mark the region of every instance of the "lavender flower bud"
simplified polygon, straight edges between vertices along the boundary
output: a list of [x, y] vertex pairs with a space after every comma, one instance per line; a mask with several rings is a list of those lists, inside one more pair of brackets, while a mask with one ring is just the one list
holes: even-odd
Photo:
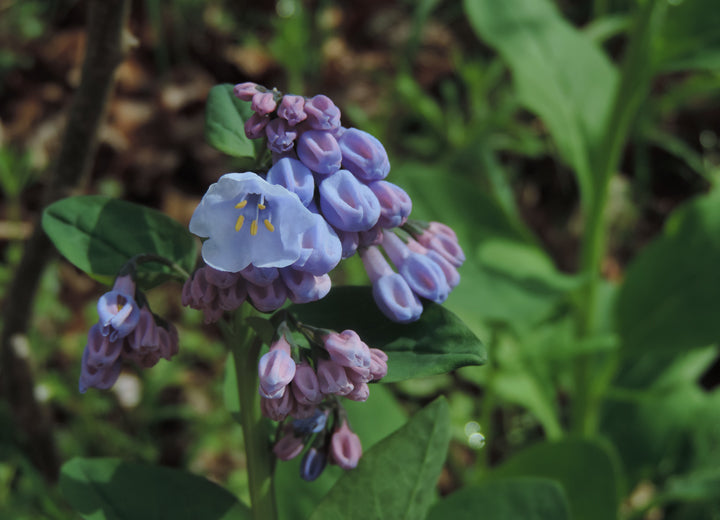
[[459, 284], [460, 276], [457, 269], [444, 257], [435, 251], [433, 250], [428, 250], [426, 256], [440, 267], [443, 272], [447, 284], [450, 290], [454, 289]]
[[251, 264], [241, 271], [240, 274], [247, 282], [260, 287], [266, 287], [272, 284], [279, 276], [279, 272], [277, 268], [271, 267], [257, 267]]
[[257, 114], [261, 116], [266, 116], [273, 112], [277, 108], [277, 103], [274, 98], [274, 94], [271, 90], [266, 92], [258, 92], [254, 94], [252, 98], [251, 109]]
[[454, 230], [445, 224], [438, 222], [430, 222], [428, 228], [428, 232], [435, 235], [442, 234], [447, 236], [453, 240], [453, 241], [458, 242], [458, 238]]
[[258, 364], [259, 386], [260, 394], [267, 399], [278, 399], [284, 395], [286, 386], [293, 380], [296, 370], [296, 366], [294, 361], [291, 356], [291, 347], [284, 335], [282, 336], [270, 346], [270, 351], [261, 357]]
[[210, 284], [220, 289], [231, 287], [238, 281], [239, 277], [238, 273], [217, 270], [209, 266], [205, 266], [202, 268], [205, 280]]
[[79, 380], [79, 392], [84, 394], [88, 388], [93, 387], [99, 389], [108, 389], [112, 387], [119, 377], [122, 367], [122, 361], [119, 357], [114, 363], [98, 368], [89, 364], [88, 361], [89, 351], [87, 346], [83, 353], [81, 365], [81, 374]]
[[122, 351], [123, 343], [122, 339], [118, 339], [113, 342], [109, 336], [103, 335], [100, 324], [95, 324], [90, 329], [88, 335], [88, 339], [85, 350], [86, 358], [83, 363], [94, 369], [102, 369], [111, 365], [118, 359]]
[[372, 380], [379, 380], [387, 375], [387, 363], [388, 357], [386, 353], [380, 349], [370, 348], [371, 359], [370, 372]]
[[247, 297], [247, 288], [245, 280], [239, 277], [235, 284], [229, 287], [218, 289], [217, 300], [220, 308], [225, 311], [232, 311], [240, 307]]
[[303, 439], [297, 437], [291, 433], [287, 433], [278, 441], [273, 448], [273, 451], [277, 458], [281, 460], [286, 461], [293, 459], [301, 453], [304, 447]]
[[295, 375], [291, 383], [291, 389], [298, 404], [305, 405], [309, 405], [313, 406], [320, 403], [324, 397], [320, 389], [319, 381], [315, 372], [307, 362], [302, 362], [296, 366], [296, 370]]
[[330, 446], [330, 454], [332, 462], [345, 470], [354, 469], [357, 465], [362, 455], [362, 446], [359, 438], [349, 427], [345, 419], [340, 427], [332, 435]]
[[246, 82], [235, 85], [233, 92], [236, 97], [244, 101], [251, 101], [256, 93], [260, 92], [259, 86], [255, 83], [251, 82]]
[[387, 229], [403, 225], [406, 221], [411, 212], [412, 206], [412, 201], [405, 191], [397, 185], [386, 181], [381, 180], [373, 182], [368, 185], [380, 202], [381, 212], [378, 222], [379, 225]]
[[321, 392], [327, 394], [346, 395], [352, 391], [353, 386], [348, 379], [344, 367], [331, 360], [320, 359], [318, 362], [317, 375]]
[[316, 449], [315, 447], [311, 447], [302, 459], [300, 469], [300, 475], [303, 480], [308, 481], [313, 481], [317, 479], [323, 471], [327, 463], [327, 457], [325, 453]]
[[323, 214], [328, 222], [333, 226], [344, 231], [366, 231], [376, 224], [380, 215], [380, 204], [377, 198], [368, 187], [360, 182], [348, 170], [339, 170], [322, 181], [319, 188], [320, 196], [320, 206]]
[[160, 342], [158, 327], [155, 323], [152, 313], [146, 305], [140, 311], [140, 317], [137, 325], [132, 334], [128, 336], [127, 343], [131, 350], [131, 353], [138, 357], [142, 357], [151, 352], [158, 351]]
[[140, 311], [138, 306], [134, 299], [135, 285], [131, 277], [127, 275], [117, 279], [112, 290], [101, 296], [97, 304], [97, 308], [102, 335], [107, 336], [113, 342], [130, 334], [137, 324], [139, 319]]
[[289, 299], [294, 303], [306, 303], [319, 300], [327, 295], [331, 287], [331, 280], [329, 275], [316, 276], [310, 273], [289, 268], [281, 269], [282, 279], [288, 289], [289, 295]]
[[250, 139], [257, 139], [265, 136], [265, 128], [270, 121], [267, 116], [262, 116], [254, 112], [244, 123], [244, 128], [246, 136]]
[[374, 245], [378, 245], [382, 242], [383, 236], [383, 227], [377, 224], [368, 230], [359, 232], [359, 247], [368, 247]]
[[324, 95], [317, 95], [306, 100], [304, 106], [304, 111], [307, 117], [306, 123], [312, 128], [318, 130], [332, 130], [340, 127], [340, 109], [333, 103], [331, 99]]
[[400, 323], [407, 323], [415, 321], [420, 318], [423, 309], [421, 303], [404, 278], [400, 274], [393, 273], [392, 275], [384, 276], [374, 283], [372, 289], [373, 296], [376, 303], [383, 314], [393, 321]]
[[342, 154], [342, 165], [357, 177], [367, 182], [383, 179], [389, 174], [390, 165], [386, 150], [378, 139], [368, 133], [355, 128], [351, 128], [346, 130], [338, 140]]
[[297, 140], [296, 150], [298, 157], [302, 162], [306, 166], [312, 171], [322, 175], [327, 175], [335, 172], [340, 168], [342, 157], [340, 149], [336, 140], [330, 133], [319, 130], [307, 130], [300, 135]]
[[297, 195], [304, 206], [307, 206], [313, 198], [315, 188], [314, 179], [312, 173], [303, 163], [296, 159], [284, 158], [279, 160], [272, 166], [268, 172], [266, 180], [270, 183], [280, 185]]
[[270, 121], [266, 126], [265, 130], [268, 141], [268, 147], [272, 152], [279, 153], [284, 153], [289, 151], [293, 148], [295, 140], [297, 136], [297, 131], [289, 126], [285, 120], [277, 118]]
[[359, 402], [365, 402], [369, 396], [369, 387], [367, 383], [361, 382], [362, 383], [354, 384], [353, 390], [348, 394], [346, 396], [348, 399]]
[[435, 251], [449, 261], [454, 267], [459, 267], [465, 262], [465, 256], [457, 240], [444, 233], [432, 233], [427, 231], [417, 238], [419, 243], [429, 249]]
[[271, 284], [265, 287], [258, 286], [249, 283], [247, 287], [248, 296], [253, 306], [259, 311], [268, 313], [279, 309], [284, 303], [287, 297], [287, 290], [282, 280], [278, 279]]
[[275, 421], [282, 421], [289, 415], [296, 403], [291, 392], [284, 392], [283, 396], [278, 399], [268, 399], [261, 396], [261, 413], [266, 417]]
[[277, 111], [278, 116], [286, 120], [290, 126], [294, 126], [307, 118], [307, 116], [304, 110], [305, 100], [302, 96], [292, 95], [285, 95], [282, 99]]
[[172, 323], [167, 323], [165, 328], [162, 326], [158, 327], [159, 343], [159, 352], [161, 357], [167, 360], [169, 360], [179, 352], [179, 336], [176, 328]]
[[369, 348], [361, 339], [355, 331], [349, 329], [339, 333], [334, 332], [327, 335], [323, 338], [325, 350], [329, 353], [331, 359], [342, 366], [347, 367], [369, 368], [371, 360]]

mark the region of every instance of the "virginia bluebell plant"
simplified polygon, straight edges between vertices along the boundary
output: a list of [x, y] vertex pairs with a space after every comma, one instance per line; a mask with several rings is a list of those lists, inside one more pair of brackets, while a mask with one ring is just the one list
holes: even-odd
[[[243, 128], [249, 139], [265, 139], [273, 163], [267, 172], [227, 173], [209, 187], [191, 218], [189, 230], [202, 239], [202, 265], [185, 281], [181, 304], [203, 312], [205, 323], [217, 322], [246, 303], [263, 313], [275, 313], [289, 301], [298, 305], [322, 299], [331, 289], [330, 273], [342, 260], [359, 253], [372, 285], [372, 295], [382, 313], [394, 322], [407, 323], [420, 319], [424, 300], [442, 303], [459, 281], [458, 268], [465, 259], [454, 232], [443, 224], [409, 220], [413, 202], [402, 188], [386, 180], [391, 165], [381, 141], [359, 129], [342, 127], [340, 109], [324, 94], [308, 98], [271, 90], [253, 83], [242, 83], [234, 87], [235, 97], [250, 103], [253, 113]], [[359, 438], [352, 430], [340, 397], [363, 402], [369, 397], [369, 385], [387, 375], [387, 353], [368, 346], [354, 330], [335, 331], [310, 326], [281, 311], [270, 318], [275, 332], [268, 351], [260, 357], [257, 369], [261, 413], [279, 424], [273, 451], [278, 460], [289, 460], [303, 453], [301, 478], [314, 481], [329, 462], [348, 470], [356, 467], [363, 453]], [[100, 322], [91, 329], [83, 361], [80, 389], [111, 387], [117, 378], [123, 359], [130, 359], [144, 367], [152, 366], [162, 357], [169, 360], [177, 351], [177, 333], [172, 325], [155, 318], [133, 280], [133, 270], [127, 270], [98, 302]]]

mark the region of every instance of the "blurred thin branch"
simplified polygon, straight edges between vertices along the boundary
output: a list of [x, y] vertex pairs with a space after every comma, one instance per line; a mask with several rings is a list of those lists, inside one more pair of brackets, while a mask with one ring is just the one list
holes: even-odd
[[[4, 302], [2, 333], [0, 337], [0, 391], [11, 407], [24, 446], [30, 458], [48, 480], [55, 481], [58, 475], [59, 464], [48, 411], [35, 399], [30, 355], [31, 349], [17, 347], [27, 345], [26, 335], [38, 282], [47, 263], [53, 255], [52, 245], [40, 227], [40, 214], [36, 220], [33, 232], [26, 244], [22, 257]], [[124, 34], [130, 4], [129, 0], [88, 0], [88, 39], [81, 81], [72, 103], [59, 157], [44, 197], [45, 205], [67, 196], [87, 179], [96, 151], [98, 129], [103, 119], [114, 80], [115, 71], [125, 55]]]

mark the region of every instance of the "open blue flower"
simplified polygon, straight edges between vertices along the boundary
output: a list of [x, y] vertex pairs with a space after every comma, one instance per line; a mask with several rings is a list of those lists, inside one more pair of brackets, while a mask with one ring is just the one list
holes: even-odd
[[299, 258], [301, 250], [301, 237], [314, 223], [313, 214], [303, 205], [298, 196], [282, 186], [270, 184], [255, 173], [227, 173], [209, 188], [192, 216], [189, 227], [190, 231], [198, 236], [209, 238], [202, 245], [202, 256], [206, 263], [213, 268], [222, 271], [237, 272], [251, 265], [258, 267], [284, 267], [292, 264]]

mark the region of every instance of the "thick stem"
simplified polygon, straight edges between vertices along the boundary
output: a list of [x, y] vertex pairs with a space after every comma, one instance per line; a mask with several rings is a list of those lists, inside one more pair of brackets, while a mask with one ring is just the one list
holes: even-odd
[[[59, 466], [49, 414], [34, 398], [34, 386], [28, 348], [17, 348], [27, 343], [26, 334], [32, 310], [32, 306], [40, 278], [48, 261], [53, 255], [52, 245], [42, 230], [39, 215], [6, 295], [2, 321], [4, 325], [0, 339], [0, 392], [9, 403], [31, 461], [49, 481], [54, 481], [58, 478]], [[104, 116], [116, 69], [124, 54], [122, 36], [129, 9], [130, 0], [90, 0], [88, 8], [88, 36], [81, 82], [73, 99], [59, 157], [44, 197], [45, 206], [66, 196], [87, 177], [96, 149], [98, 129]]]
[[258, 388], [258, 357], [263, 342], [241, 318], [237, 320], [233, 335], [227, 335], [226, 340], [232, 351], [235, 367], [240, 408], [241, 427], [243, 431], [247, 465], [249, 489], [254, 520], [275, 520], [277, 516], [272, 475], [274, 461], [269, 440], [269, 433], [267, 423], [261, 415]]

